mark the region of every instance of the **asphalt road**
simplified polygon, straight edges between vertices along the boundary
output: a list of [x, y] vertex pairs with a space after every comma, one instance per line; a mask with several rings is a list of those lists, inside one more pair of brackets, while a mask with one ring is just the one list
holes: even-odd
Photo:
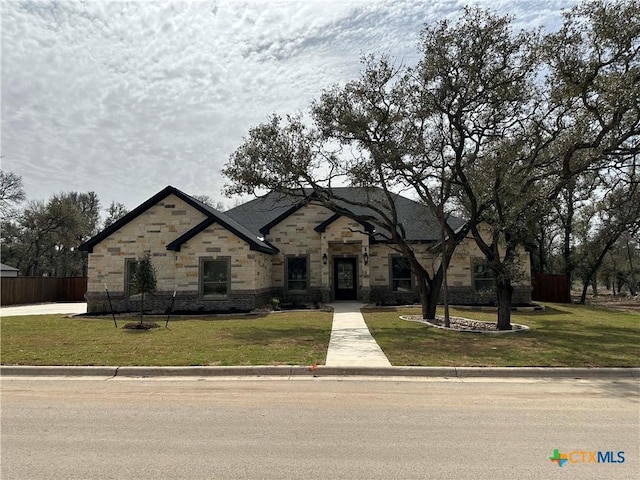
[[[3, 377], [2, 381], [1, 479], [412, 479], [637, 479], [640, 466], [639, 382], [631, 380], [517, 380], [338, 379], [324, 378], [285, 379], [177, 378], [136, 379]], [[621, 451], [625, 462], [588, 463], [589, 457], [581, 452], [601, 451], [604, 459], [618, 459]], [[557, 450], [573, 456], [562, 468], [548, 458]]]

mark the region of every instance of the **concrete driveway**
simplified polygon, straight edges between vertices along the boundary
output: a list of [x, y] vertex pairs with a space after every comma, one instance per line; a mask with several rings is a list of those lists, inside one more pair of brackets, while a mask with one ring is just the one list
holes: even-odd
[[0, 308], [0, 317], [7, 316], [21, 316], [34, 315], [57, 314], [78, 314], [87, 312], [87, 302], [70, 303], [59, 303], [41, 304], [14, 306], [4, 307]]

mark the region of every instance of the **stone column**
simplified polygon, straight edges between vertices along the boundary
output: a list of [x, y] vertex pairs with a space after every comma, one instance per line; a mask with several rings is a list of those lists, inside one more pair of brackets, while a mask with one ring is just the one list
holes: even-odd
[[329, 245], [326, 233], [322, 231], [320, 243], [321, 259], [321, 287], [320, 289], [323, 303], [327, 303], [331, 302], [331, 292], [330, 271], [331, 257], [329, 249]]

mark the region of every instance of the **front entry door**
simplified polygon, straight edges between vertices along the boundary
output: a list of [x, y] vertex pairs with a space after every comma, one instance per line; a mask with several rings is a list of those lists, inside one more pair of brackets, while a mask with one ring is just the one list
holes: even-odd
[[334, 258], [334, 277], [335, 299], [338, 300], [357, 300], [357, 281], [356, 258]]

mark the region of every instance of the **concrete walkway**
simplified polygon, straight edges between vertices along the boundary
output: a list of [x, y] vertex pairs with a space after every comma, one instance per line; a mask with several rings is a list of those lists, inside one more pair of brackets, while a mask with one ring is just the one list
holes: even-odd
[[9, 306], [0, 308], [0, 316], [21, 316], [34, 315], [57, 314], [79, 314], [87, 312], [87, 302], [78, 302], [76, 303], [61, 303], [39, 304], [16, 306]]
[[371, 335], [360, 311], [362, 304], [351, 302], [337, 302], [330, 305], [334, 310], [332, 329], [325, 366], [342, 367], [390, 367], [391, 365], [387, 358]]

